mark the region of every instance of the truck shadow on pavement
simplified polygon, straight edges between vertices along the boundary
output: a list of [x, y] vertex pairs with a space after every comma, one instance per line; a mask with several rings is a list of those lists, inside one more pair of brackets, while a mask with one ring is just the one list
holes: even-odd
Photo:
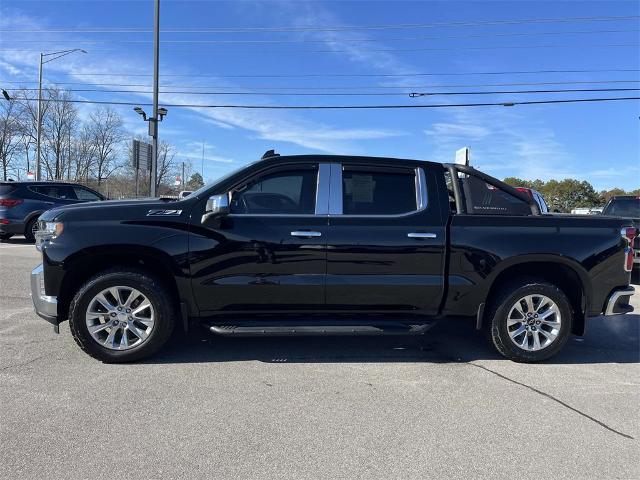
[[[182, 336], [145, 363], [195, 363], [253, 361], [272, 363], [366, 363], [403, 362], [452, 363], [479, 360], [505, 360], [493, 348], [482, 332], [474, 330], [474, 321], [458, 319], [449, 319], [441, 322], [423, 336], [343, 337], [248, 337], [233, 338], [215, 336], [204, 332], [200, 335], [193, 333], [188, 336]], [[572, 336], [560, 354], [544, 363], [555, 364], [640, 363], [640, 315], [631, 314], [612, 317], [589, 318], [585, 337]]]

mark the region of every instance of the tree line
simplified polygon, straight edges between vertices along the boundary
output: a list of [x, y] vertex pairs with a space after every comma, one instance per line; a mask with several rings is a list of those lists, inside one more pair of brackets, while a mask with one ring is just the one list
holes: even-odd
[[[133, 166], [133, 136], [124, 128], [121, 116], [109, 106], [99, 106], [91, 110], [88, 115], [82, 115], [74, 103], [69, 93], [53, 88], [43, 89], [41, 143], [41, 179], [46, 180], [55, 180], [81, 183], [94, 188], [113, 199], [136, 196], [136, 170]], [[0, 173], [2, 180], [25, 180], [28, 172], [36, 173], [37, 111], [37, 99], [31, 92], [21, 91], [8, 100], [0, 99]], [[175, 193], [174, 180], [183, 171], [176, 148], [168, 142], [160, 141], [158, 149], [157, 191], [161, 194]], [[148, 195], [150, 187], [148, 171], [139, 170], [137, 194], [142, 196]], [[203, 185], [202, 176], [193, 174], [186, 187], [191, 190]], [[186, 163], [186, 173], [191, 174], [191, 163]]]
[[640, 188], [630, 191], [626, 191], [620, 188], [615, 188], [598, 192], [594, 188], [589, 182], [572, 179], [555, 180], [543, 181], [538, 179], [531, 181], [522, 179], [515, 177], [504, 178], [504, 182], [510, 185], [518, 187], [527, 187], [536, 190], [541, 193], [550, 209], [562, 212], [570, 212], [573, 208], [588, 207], [602, 207], [613, 195], [640, 195]]

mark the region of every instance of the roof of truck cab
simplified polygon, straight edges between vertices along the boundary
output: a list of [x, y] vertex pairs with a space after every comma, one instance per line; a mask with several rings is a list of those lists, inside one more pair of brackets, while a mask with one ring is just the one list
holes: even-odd
[[310, 162], [329, 163], [333, 162], [348, 163], [358, 163], [375, 164], [379, 163], [386, 164], [396, 162], [407, 162], [437, 165], [441, 166], [444, 164], [441, 163], [418, 159], [370, 156], [344, 155], [276, 155], [262, 159], [261, 162]]

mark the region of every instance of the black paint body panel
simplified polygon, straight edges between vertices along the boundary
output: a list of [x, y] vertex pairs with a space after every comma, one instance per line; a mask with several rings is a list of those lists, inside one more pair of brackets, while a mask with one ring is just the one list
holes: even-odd
[[[569, 267], [575, 273], [586, 295], [586, 314], [599, 315], [611, 290], [629, 284], [629, 273], [623, 271], [624, 245], [619, 232], [624, 222], [615, 218], [542, 215], [519, 217], [451, 214], [442, 164], [407, 160], [353, 157], [299, 156], [270, 158], [251, 165], [206, 190], [175, 202], [156, 200], [109, 201], [54, 209], [43, 214], [42, 220], [64, 222], [64, 233], [43, 248], [46, 295], [60, 296], [61, 303], [71, 301], [65, 285], [75, 285], [83, 273], [106, 258], [116, 267], [118, 258], [138, 259], [167, 273], [167, 282], [174, 282], [178, 300], [185, 303], [190, 317], [208, 317], [216, 314], [267, 313], [301, 314], [339, 312], [435, 315], [476, 315], [479, 305], [486, 301], [491, 287], [500, 275], [518, 264], [549, 262]], [[226, 192], [246, 179], [281, 164], [324, 163], [393, 164], [425, 169], [428, 199], [427, 209], [403, 217], [355, 217], [323, 215], [275, 216], [232, 215], [202, 222], [208, 197]], [[313, 238], [291, 237], [292, 230], [314, 230], [322, 236]], [[435, 233], [435, 238], [419, 239], [406, 237], [411, 232]], [[149, 211], [161, 209], [180, 211], [167, 216], [148, 216]]]

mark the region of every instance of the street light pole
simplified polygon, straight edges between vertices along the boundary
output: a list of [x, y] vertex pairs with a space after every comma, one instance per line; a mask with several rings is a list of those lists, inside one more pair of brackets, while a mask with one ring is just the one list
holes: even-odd
[[158, 150], [158, 107], [159, 85], [159, 30], [160, 8], [160, 0], [155, 0], [154, 29], [154, 62], [153, 85], [153, 115], [149, 125], [151, 131], [152, 141], [152, 160], [150, 176], [151, 178], [151, 187], [150, 196], [154, 198], [157, 194], [157, 172]]
[[[42, 119], [42, 80], [43, 64], [47, 63], [72, 53], [78, 51], [86, 54], [87, 52], [82, 49], [72, 49], [49, 53], [40, 53], [39, 72], [39, 78], [38, 97], [37, 110], [36, 159], [36, 181], [41, 181], [41, 141]], [[54, 56], [54, 57], [44, 61], [44, 57]]]

